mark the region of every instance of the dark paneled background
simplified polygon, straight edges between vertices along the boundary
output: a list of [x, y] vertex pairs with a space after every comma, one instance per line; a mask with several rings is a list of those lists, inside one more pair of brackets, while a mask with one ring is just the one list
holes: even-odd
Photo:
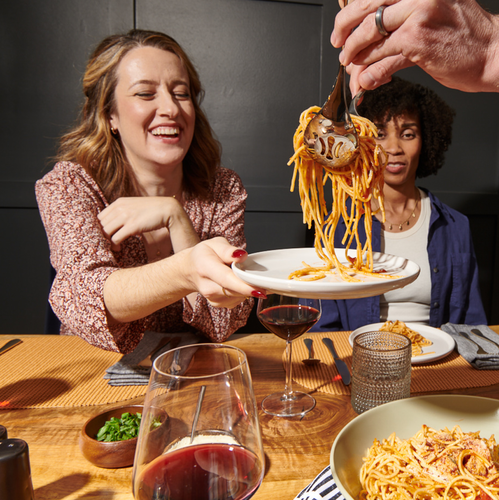
[[[93, 47], [105, 36], [135, 27], [164, 31], [176, 38], [191, 56], [198, 69], [206, 91], [204, 107], [224, 148], [223, 164], [239, 173], [249, 193], [246, 221], [249, 252], [306, 245], [307, 231], [302, 223], [298, 195], [288, 192], [292, 171], [286, 164], [292, 153], [292, 137], [302, 110], [314, 104], [322, 104], [332, 86], [337, 69], [337, 52], [328, 42], [338, 8], [334, 0], [42, 0], [17, 0], [2, 4], [0, 20], [0, 102], [1, 126], [0, 213], [1, 245], [0, 334], [43, 333], [49, 284], [48, 248], [34, 198], [34, 182], [52, 167], [49, 157], [54, 154], [58, 136], [75, 120], [81, 101], [81, 81], [86, 61]], [[418, 183], [430, 189], [446, 203], [470, 217], [479, 262], [482, 293], [490, 323], [499, 323], [499, 261], [499, 176], [498, 137], [499, 94], [466, 94], [444, 88], [417, 69], [408, 69], [401, 75], [432, 87], [457, 111], [453, 144], [447, 156], [447, 164], [438, 175]], [[497, 11], [495, 0], [482, 1], [484, 6]]]

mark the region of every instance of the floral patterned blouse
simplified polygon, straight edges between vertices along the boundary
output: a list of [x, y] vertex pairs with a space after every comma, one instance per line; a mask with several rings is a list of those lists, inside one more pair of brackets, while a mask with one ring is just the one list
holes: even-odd
[[[59, 162], [52, 170], [36, 183], [35, 189], [40, 213], [48, 238], [51, 262], [56, 272], [49, 299], [51, 306], [61, 322], [61, 334], [79, 336], [91, 344], [104, 349], [124, 353], [131, 352], [138, 344], [146, 330], [162, 332], [200, 332], [216, 342], [221, 342], [246, 323], [253, 304], [253, 299], [247, 299], [233, 309], [212, 307], [199, 293], [193, 309], [185, 298], [170, 305], [144, 318], [132, 322], [108, 326], [103, 296], [104, 283], [111, 273], [119, 269], [147, 264], [148, 260], [142, 236], [132, 236], [122, 243], [120, 251], [112, 251], [109, 240], [104, 236], [97, 215], [109, 204], [98, 185], [80, 165], [69, 162]], [[220, 167], [215, 179], [212, 201], [188, 200], [184, 202], [184, 208], [201, 240], [222, 236], [235, 246], [245, 249], [244, 224], [244, 213], [247, 194], [238, 175], [230, 170]]]

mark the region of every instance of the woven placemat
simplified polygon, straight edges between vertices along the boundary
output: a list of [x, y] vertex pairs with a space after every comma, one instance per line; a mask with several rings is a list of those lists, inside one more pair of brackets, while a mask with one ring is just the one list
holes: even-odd
[[[326, 336], [333, 340], [338, 355], [345, 361], [351, 372], [352, 358], [352, 349], [348, 339], [351, 332], [308, 333], [293, 342], [292, 355], [292, 375], [293, 381], [309, 389], [336, 395], [347, 395], [351, 393], [350, 386], [346, 386], [342, 383], [332, 357], [321, 339]], [[411, 393], [425, 392], [488, 386], [499, 383], [499, 370], [476, 370], [461, 356], [455, 350], [445, 358], [426, 364], [413, 365], [411, 376]], [[308, 357], [308, 351], [302, 340], [307, 337], [312, 338], [315, 357], [321, 359], [320, 365], [312, 366], [303, 365], [302, 360]], [[282, 361], [285, 362], [285, 354]]]
[[23, 337], [21, 344], [0, 355], [0, 409], [27, 408], [43, 408], [89, 406], [120, 402], [145, 395], [148, 386], [136, 386], [110, 387], [103, 378], [106, 369], [118, 361], [123, 354], [103, 350], [90, 345], [79, 337], [54, 335], [54, 336], [35, 336], [31, 338]]

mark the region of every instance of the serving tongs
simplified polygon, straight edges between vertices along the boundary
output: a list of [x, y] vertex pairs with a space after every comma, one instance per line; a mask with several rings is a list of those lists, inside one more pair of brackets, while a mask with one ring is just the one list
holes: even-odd
[[[347, 102], [347, 94], [346, 71], [344, 66], [340, 64], [335, 84], [327, 100], [320, 111], [309, 123], [304, 133], [304, 142], [307, 146], [308, 153], [317, 162], [327, 167], [335, 169], [343, 167], [352, 161], [359, 153], [359, 137], [351, 118]], [[340, 7], [343, 8], [354, 0], [339, 0]], [[356, 99], [354, 105], [358, 104]]]
[[359, 152], [359, 137], [351, 119], [347, 103], [346, 93], [347, 89], [346, 82], [345, 68], [341, 63], [335, 84], [327, 100], [320, 111], [309, 123], [304, 133], [304, 139], [309, 155], [317, 162], [329, 168], [337, 168], [342, 167], [351, 162]]
[[357, 107], [361, 101], [365, 93], [365, 89], [360, 89], [359, 91], [352, 100], [349, 107], [349, 114], [351, 115], [360, 116]]

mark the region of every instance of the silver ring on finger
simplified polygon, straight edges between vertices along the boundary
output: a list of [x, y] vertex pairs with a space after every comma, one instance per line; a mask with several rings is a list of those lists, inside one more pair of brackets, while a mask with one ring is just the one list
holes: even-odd
[[385, 7], [387, 6], [383, 5], [377, 9], [375, 16], [375, 23], [379, 33], [384, 37], [389, 35], [389, 33], [385, 28], [383, 22], [383, 14]]

